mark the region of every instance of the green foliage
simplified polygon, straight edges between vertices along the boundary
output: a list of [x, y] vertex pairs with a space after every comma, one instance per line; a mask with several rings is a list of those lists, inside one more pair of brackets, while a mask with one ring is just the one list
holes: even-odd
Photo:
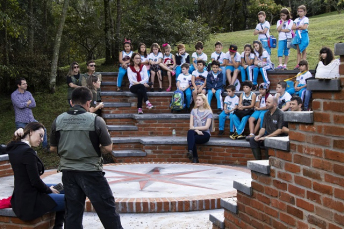
[[23, 28], [19, 19], [21, 14], [23, 14], [23, 10], [21, 9], [17, 0], [7, 0], [6, 5], [5, 4], [4, 6], [5, 2], [0, 3], [0, 31], [2, 30], [6, 30], [9, 37], [18, 38], [21, 33], [23, 33]]
[[177, 0], [173, 1], [153, 0], [148, 1], [140, 0], [133, 0], [124, 3], [127, 10], [124, 11], [122, 23], [121, 40], [125, 38], [131, 38], [135, 43], [144, 42], [149, 46], [152, 43], [156, 42], [160, 44], [168, 42], [169, 43], [174, 44], [181, 41], [187, 43], [192, 43], [198, 40], [206, 40], [208, 37], [210, 32], [205, 21], [198, 17], [194, 19], [188, 18], [187, 15], [191, 7], [193, 7], [193, 0]]
[[265, 19], [271, 22], [276, 22], [279, 18], [280, 10], [283, 8], [282, 5], [276, 4], [274, 0], [251, 0], [248, 9], [249, 7], [249, 12], [257, 18], [257, 15], [259, 11], [265, 11], [267, 18]]

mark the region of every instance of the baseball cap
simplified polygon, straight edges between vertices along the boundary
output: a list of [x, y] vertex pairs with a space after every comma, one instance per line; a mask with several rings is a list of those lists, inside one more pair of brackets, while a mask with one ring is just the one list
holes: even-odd
[[230, 45], [229, 50], [231, 52], [237, 52], [237, 46], [235, 45]]

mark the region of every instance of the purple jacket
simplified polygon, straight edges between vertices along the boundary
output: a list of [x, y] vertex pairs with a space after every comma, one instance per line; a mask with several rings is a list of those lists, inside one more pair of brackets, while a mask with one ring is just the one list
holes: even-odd
[[[15, 122], [29, 123], [34, 121], [35, 120], [32, 112], [32, 108], [36, 107], [36, 104], [34, 99], [32, 95], [29, 91], [25, 91], [24, 93], [20, 93], [18, 89], [11, 94], [11, 98], [13, 105], [15, 113]], [[27, 103], [30, 99], [31, 100], [31, 104], [27, 107]]]

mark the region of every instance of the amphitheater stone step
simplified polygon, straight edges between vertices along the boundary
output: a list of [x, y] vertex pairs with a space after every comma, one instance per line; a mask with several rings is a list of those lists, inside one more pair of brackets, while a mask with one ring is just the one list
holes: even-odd
[[239, 191], [244, 193], [249, 196], [252, 196], [252, 190], [251, 183], [252, 179], [247, 179], [249, 180], [234, 180], [233, 183], [233, 187]]

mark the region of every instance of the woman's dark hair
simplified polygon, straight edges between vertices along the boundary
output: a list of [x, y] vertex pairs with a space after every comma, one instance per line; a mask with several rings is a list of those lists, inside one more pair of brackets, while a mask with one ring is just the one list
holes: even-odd
[[147, 55], [147, 50], [145, 49], [144, 53], [141, 53], [141, 46], [145, 45], [144, 46], [146, 47], [145, 43], [139, 43], [138, 49], [138, 53], [141, 55], [143, 55], [146, 59]]
[[251, 53], [254, 53], [254, 50], [251, 44], [245, 44], [244, 49], [244, 51], [246, 47], [249, 47], [251, 51]]
[[290, 11], [286, 8], [282, 8], [280, 12], [281, 13], [286, 14], [284, 15], [288, 15], [287, 16], [286, 20], [289, 20], [291, 18], [290, 15]]
[[[324, 47], [320, 50], [319, 55], [319, 60], [323, 62], [324, 65], [329, 65], [327, 64], [331, 63], [334, 58], [334, 55], [331, 49], [327, 47]], [[322, 59], [321, 56], [322, 53], [327, 53], [327, 55], [325, 59]]]
[[95, 91], [96, 90], [93, 83], [96, 83], [98, 80], [98, 76], [97, 76], [93, 74], [87, 79], [87, 87], [91, 90]]
[[29, 134], [30, 134], [31, 131], [35, 131], [41, 129], [41, 128], [43, 129], [45, 128], [43, 124], [38, 122], [31, 122], [27, 124], [24, 129], [24, 133], [23, 136], [14, 136], [12, 139], [12, 141], [21, 141], [21, 139], [23, 139]]
[[139, 53], [133, 53], [130, 59], [130, 65], [133, 66], [134, 66], [134, 59], [136, 55], [139, 55], [141, 59], [141, 57]]

